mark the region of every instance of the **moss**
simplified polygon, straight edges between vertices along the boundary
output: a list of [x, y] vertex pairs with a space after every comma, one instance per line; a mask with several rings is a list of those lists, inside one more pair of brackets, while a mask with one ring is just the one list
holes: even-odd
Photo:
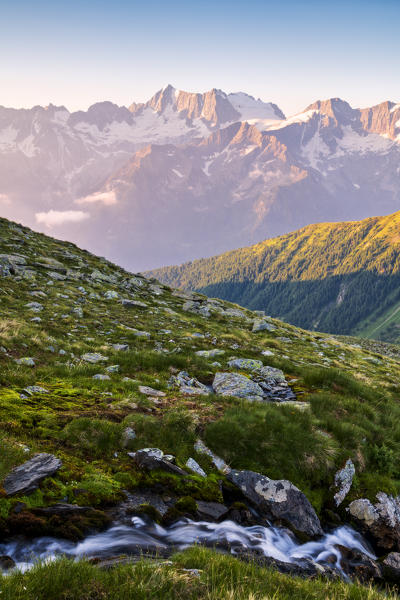
[[163, 518], [159, 511], [155, 508], [149, 504], [145, 503], [134, 508], [131, 512], [132, 514], [143, 515], [147, 516], [150, 520], [157, 523], [161, 523]]

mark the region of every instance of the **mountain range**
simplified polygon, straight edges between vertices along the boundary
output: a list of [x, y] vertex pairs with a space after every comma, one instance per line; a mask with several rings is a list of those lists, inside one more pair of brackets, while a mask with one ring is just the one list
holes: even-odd
[[311, 225], [289, 234], [210, 258], [194, 261], [178, 266], [153, 270], [149, 274], [168, 284], [188, 290], [198, 290], [210, 295], [239, 303], [252, 309], [266, 310], [271, 315], [282, 318], [294, 324], [316, 330], [344, 334], [354, 334], [398, 343], [400, 339], [400, 212], [388, 216], [370, 218], [357, 222], [326, 223]]
[[315, 102], [297, 115], [287, 118], [275, 104], [258, 100], [243, 93], [227, 94], [217, 88], [203, 94], [178, 91], [169, 84], [145, 103], [121, 107], [109, 102], [98, 102], [86, 111], [70, 112], [64, 107], [49, 106], [26, 109], [0, 108], [0, 214], [75, 242], [135, 270], [142, 270], [211, 255], [288, 232], [313, 222], [359, 219], [377, 214], [388, 214], [400, 208], [400, 104], [387, 101], [371, 108], [355, 109], [339, 98]]

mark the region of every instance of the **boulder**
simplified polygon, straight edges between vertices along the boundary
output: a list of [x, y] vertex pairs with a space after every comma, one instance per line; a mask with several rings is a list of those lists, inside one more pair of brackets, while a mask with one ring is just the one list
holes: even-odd
[[259, 512], [272, 521], [287, 526], [296, 533], [311, 538], [323, 534], [319, 519], [307, 498], [300, 490], [289, 481], [285, 480], [272, 480], [256, 472], [245, 470], [241, 471], [233, 470], [227, 475], [228, 480], [238, 487], [246, 498], [251, 501]]
[[4, 571], [8, 571], [8, 570], [13, 568], [16, 567], [16, 563], [10, 556], [6, 555], [1, 555], [0, 558], [0, 569]]
[[374, 505], [367, 499], [358, 499], [350, 503], [348, 510], [350, 515], [363, 532], [372, 542], [379, 551], [400, 551], [400, 498], [390, 496], [380, 491], [376, 496], [378, 501]]
[[262, 388], [256, 383], [244, 375], [226, 372], [216, 372], [212, 386], [215, 393], [224, 396], [230, 396], [238, 398], [245, 398], [251, 400], [262, 400], [263, 392]]
[[3, 484], [3, 488], [7, 496], [11, 496], [22, 493], [28, 494], [34, 491], [42, 480], [49, 476], [54, 474], [62, 465], [62, 461], [51, 454], [41, 453], [21, 465], [13, 469], [5, 479]]
[[337, 507], [341, 504], [346, 496], [350, 490], [355, 472], [355, 468], [353, 463], [351, 459], [348, 459], [345, 464], [343, 468], [336, 472], [334, 482], [336, 492], [334, 496], [334, 500]]
[[395, 583], [400, 583], [400, 553], [396, 552], [390, 552], [386, 557], [381, 564], [382, 571], [385, 581], [389, 581]]
[[187, 473], [183, 470], [171, 462], [166, 455], [164, 455], [163, 451], [157, 448], [145, 448], [132, 453], [128, 453], [138, 467], [149, 470], [155, 470], [157, 469], [165, 471], [172, 474], [181, 475], [187, 475]]
[[344, 573], [352, 578], [356, 578], [363, 583], [368, 583], [371, 581], [382, 582], [382, 567], [370, 556], [356, 548], [351, 549], [337, 544], [336, 548], [340, 551], [341, 557], [340, 563]]

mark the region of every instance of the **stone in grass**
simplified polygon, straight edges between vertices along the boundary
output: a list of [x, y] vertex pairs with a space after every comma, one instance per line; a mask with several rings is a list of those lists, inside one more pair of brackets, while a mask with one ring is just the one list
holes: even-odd
[[108, 357], [104, 356], [99, 353], [86, 353], [81, 356], [81, 359], [92, 364], [94, 364], [98, 362], [103, 362], [108, 360]]
[[271, 332], [276, 330], [276, 327], [270, 323], [262, 319], [255, 319], [253, 323], [253, 326], [252, 331], [254, 332], [258, 332], [266, 330]]
[[107, 367], [106, 366], [105, 370], [110, 373], [117, 373], [119, 370], [120, 366], [118, 365], [111, 365]]
[[15, 362], [19, 365], [34, 367], [35, 365], [34, 359], [30, 357], [23, 357], [19, 359], [15, 359]]
[[263, 367], [262, 361], [253, 359], [241, 358], [236, 358], [238, 359], [233, 359], [228, 362], [228, 366], [232, 368], [249, 371], [253, 371], [259, 369]]
[[7, 496], [12, 496], [21, 493], [28, 494], [34, 491], [42, 480], [47, 477], [54, 474], [62, 465], [62, 461], [51, 454], [41, 453], [33, 457], [33, 458], [12, 470], [5, 479], [3, 484], [3, 488]]
[[36, 394], [45, 394], [50, 392], [46, 389], [40, 386], [32, 385], [34, 386], [28, 386], [22, 390], [24, 392], [30, 396]]
[[127, 427], [123, 430], [122, 439], [122, 443], [123, 447], [124, 447], [128, 446], [130, 441], [132, 441], [136, 438], [136, 434], [133, 428], [129, 427]]
[[119, 297], [119, 293], [113, 290], [107, 290], [104, 295], [104, 298], [108, 300], [113, 299], [118, 299]]
[[41, 303], [35, 302], [30, 302], [26, 304], [25, 307], [34, 312], [38, 312], [42, 311], [44, 307], [43, 306]]
[[255, 382], [243, 375], [232, 373], [216, 372], [212, 386], [215, 393], [224, 396], [230, 396], [238, 398], [243, 398], [253, 400], [262, 400], [264, 393], [261, 387]]
[[197, 462], [193, 458], [189, 458], [186, 463], [186, 467], [198, 475], [199, 475], [203, 477], [207, 477], [207, 475], [205, 472]]
[[140, 301], [128, 299], [122, 299], [121, 304], [122, 302], [122, 305], [128, 308], [133, 308], [137, 307], [142, 308], [148, 308], [148, 306], [147, 304]]
[[198, 356], [206, 358], [213, 358], [213, 357], [222, 355], [226, 352], [225, 351], [221, 349], [213, 349], [209, 350], [203, 350], [197, 351], [194, 353]]
[[165, 397], [166, 393], [160, 390], [157, 390], [148, 386], [144, 386], [142, 385], [140, 386], [139, 387], [139, 392], [147, 396], [158, 397]]
[[230, 467], [225, 463], [223, 459], [214, 454], [204, 443], [200, 438], [195, 442], [194, 447], [195, 451], [208, 456], [211, 460], [215, 467], [222, 473], [226, 474], [230, 472]]
[[91, 377], [95, 380], [105, 381], [106, 380], [110, 380], [110, 376], [109, 375], [101, 374], [96, 374]]
[[129, 345], [127, 344], [113, 344], [112, 347], [114, 350], [119, 351], [125, 351], [129, 350]]

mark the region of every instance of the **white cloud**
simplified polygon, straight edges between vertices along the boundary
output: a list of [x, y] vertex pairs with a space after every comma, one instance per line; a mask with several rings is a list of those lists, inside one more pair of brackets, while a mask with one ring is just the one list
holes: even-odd
[[0, 193], [0, 204], [4, 204], [9, 205], [11, 202], [9, 196], [6, 194]]
[[65, 211], [59, 211], [51, 210], [47, 212], [42, 212], [36, 213], [35, 217], [37, 222], [45, 225], [50, 228], [54, 226], [61, 225], [65, 223], [76, 223], [85, 220], [90, 217], [89, 213], [82, 211], [69, 210]]
[[104, 192], [98, 192], [75, 200], [75, 203], [78, 204], [103, 203], [105, 205], [112, 205], [117, 203], [116, 195], [114, 190]]

